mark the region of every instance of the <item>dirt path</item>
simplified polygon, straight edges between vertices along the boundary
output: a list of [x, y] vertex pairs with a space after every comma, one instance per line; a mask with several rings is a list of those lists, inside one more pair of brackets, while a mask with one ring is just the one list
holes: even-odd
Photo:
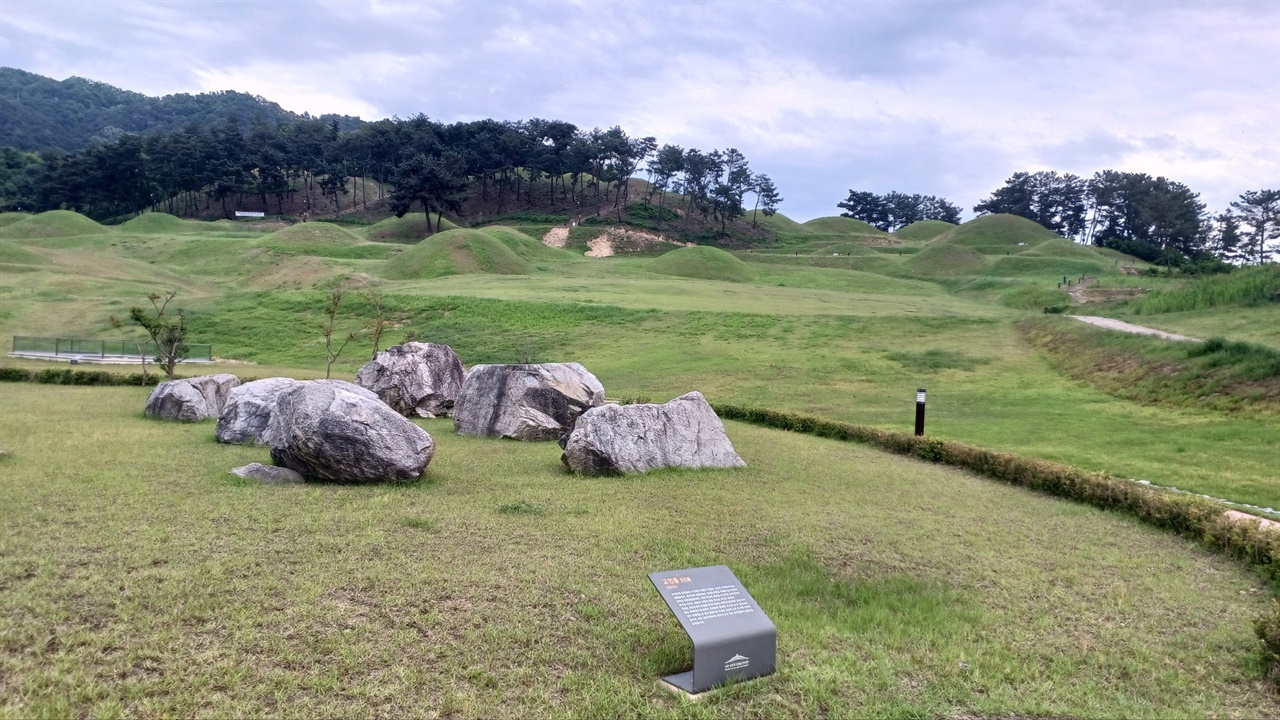
[[1074, 319], [1107, 329], [1136, 334], [1153, 335], [1169, 340], [1179, 341], [1199, 342], [1197, 338], [1170, 333], [1109, 318], [1093, 316], [1085, 316], [1071, 315]]
[[1079, 304], [1086, 304], [1088, 300], [1083, 292], [1097, 280], [1094, 278], [1086, 278], [1073, 284], [1067, 289], [1067, 293]]

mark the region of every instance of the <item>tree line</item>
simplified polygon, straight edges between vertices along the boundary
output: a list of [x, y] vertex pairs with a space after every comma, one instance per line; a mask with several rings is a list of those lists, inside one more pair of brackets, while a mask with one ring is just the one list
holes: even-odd
[[956, 224], [960, 222], [961, 208], [940, 197], [930, 195], [910, 194], [892, 191], [882, 196], [871, 192], [850, 190], [847, 199], [836, 205], [844, 210], [842, 216], [861, 220], [885, 232], [891, 232], [921, 220], [937, 220]]
[[[1164, 262], [1167, 266], [1195, 264], [1210, 269], [1224, 262], [1262, 264], [1280, 250], [1280, 190], [1246, 191], [1224, 211], [1211, 215], [1197, 194], [1180, 182], [1143, 173], [1104, 170], [1087, 179], [1072, 174], [1049, 171], [1014, 173], [1004, 184], [972, 209], [978, 215], [1004, 213], [1022, 216], [1077, 242], [1112, 248], [1151, 262]], [[960, 223], [960, 208], [940, 197], [892, 192], [883, 195], [850, 189], [847, 199], [837, 204], [844, 216], [860, 219], [888, 233], [920, 220], [929, 219]]]
[[339, 122], [305, 118], [277, 124], [258, 119], [245, 128], [232, 116], [208, 130], [193, 123], [178, 131], [126, 134], [112, 141], [98, 141], [79, 153], [0, 151], [0, 206], [7, 210], [71, 209], [101, 220], [153, 209], [184, 216], [215, 205], [229, 215], [228, 200], [254, 195], [263, 207], [283, 213], [285, 200], [300, 196], [304, 209], [313, 207], [318, 197], [329, 197], [340, 211], [346, 195], [356, 193], [350, 202], [370, 202], [368, 180], [376, 180], [373, 200], [385, 197], [384, 185], [394, 186], [388, 201], [399, 216], [416, 206], [428, 213], [459, 213], [469, 198], [493, 214], [529, 207], [589, 215], [623, 211], [634, 199], [629, 179], [643, 171], [651, 180], [642, 202], [668, 211], [673, 192], [685, 213], [717, 221], [722, 229], [745, 214], [744, 201], [751, 195], [755, 209], [771, 215], [782, 199], [770, 177], [752, 171], [745, 156], [735, 149], [705, 151], [658, 144], [654, 137], [632, 137], [619, 127], [585, 130], [563, 121], [536, 119], [515, 122], [490, 120], [444, 124], [420, 115], [405, 120], [394, 118], [343, 130]]
[[1008, 213], [1031, 219], [1045, 227], [1082, 243], [1112, 248], [1152, 262], [1163, 262], [1168, 266], [1218, 261], [1261, 264], [1280, 249], [1280, 190], [1245, 191], [1226, 211], [1211, 214], [1197, 194], [1180, 182], [1143, 173], [1102, 170], [1087, 179], [1072, 174], [1049, 171], [1014, 173], [1003, 185], [974, 207], [974, 213]]
[[[24, 152], [51, 150], [62, 152], [79, 152], [95, 142], [116, 140], [127, 133], [144, 133], [159, 130], [173, 132], [193, 123], [210, 128], [229, 116], [239, 116], [244, 127], [254, 120], [276, 124], [310, 116], [295, 114], [264, 98], [241, 92], [223, 91], [195, 94], [182, 93], [153, 97], [121, 89], [102, 82], [76, 77], [60, 81], [14, 68], [0, 67], [0, 140], [0, 147], [11, 147]], [[345, 130], [363, 123], [359, 118], [337, 115], [321, 115], [323, 121], [337, 120]]]

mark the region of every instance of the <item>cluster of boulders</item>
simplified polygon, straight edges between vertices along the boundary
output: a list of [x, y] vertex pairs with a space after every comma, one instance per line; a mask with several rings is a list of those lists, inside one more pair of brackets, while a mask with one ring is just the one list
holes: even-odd
[[571, 471], [583, 473], [643, 472], [662, 467], [746, 467], [732, 445], [719, 418], [701, 393], [691, 392], [664, 404], [606, 405], [602, 383], [579, 363], [476, 365], [467, 373], [456, 353], [447, 345], [411, 342], [381, 351], [356, 374], [356, 381], [271, 378], [241, 384], [234, 375], [213, 375], [162, 383], [150, 394], [145, 411], [149, 416], [187, 422], [217, 418], [216, 438], [223, 443], [253, 443], [269, 446], [274, 467], [255, 463], [232, 472], [270, 484], [310, 480], [343, 483], [410, 482], [421, 478], [435, 453], [433, 437], [406, 418], [451, 416], [458, 434], [530, 441], [557, 440], [564, 451], [562, 461]]

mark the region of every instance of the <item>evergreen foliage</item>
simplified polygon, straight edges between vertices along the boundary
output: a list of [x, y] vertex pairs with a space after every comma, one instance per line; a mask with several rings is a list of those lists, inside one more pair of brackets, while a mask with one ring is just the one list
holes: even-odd
[[[215, 92], [192, 95], [183, 93], [157, 98], [119, 89], [104, 83], [77, 77], [59, 81], [14, 68], [0, 66], [0, 116], [7, 119], [0, 126], [0, 145], [27, 152], [54, 151], [65, 153], [79, 152], [96, 143], [117, 141], [125, 134], [159, 131], [176, 132], [190, 125], [209, 129], [232, 115], [247, 124], [257, 122], [276, 124], [294, 121], [304, 116], [298, 116], [263, 98], [234, 91]], [[326, 114], [319, 119], [325, 122], [336, 121], [345, 130], [361, 124], [359, 118]]]
[[890, 232], [924, 220], [935, 220], [953, 224], [960, 223], [960, 208], [943, 198], [931, 195], [909, 194], [893, 191], [881, 196], [871, 192], [850, 190], [848, 198], [836, 205], [845, 210], [842, 216], [861, 220], [883, 231]]

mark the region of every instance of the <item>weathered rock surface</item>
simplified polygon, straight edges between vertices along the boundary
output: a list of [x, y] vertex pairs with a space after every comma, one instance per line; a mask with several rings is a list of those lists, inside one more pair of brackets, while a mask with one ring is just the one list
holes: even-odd
[[581, 473], [636, 473], [666, 467], [697, 468], [729, 468], [746, 466], [727, 437], [724, 425], [701, 393], [694, 391], [662, 404], [606, 405], [588, 410], [580, 416], [564, 443], [565, 452], [561, 459], [571, 470]]
[[450, 346], [432, 343], [408, 342], [377, 353], [374, 358], [357, 372], [355, 383], [372, 391], [393, 409], [405, 416], [444, 417], [450, 413], [463, 384], [465, 374], [461, 359]]
[[287, 468], [264, 465], [260, 463], [252, 463], [245, 466], [234, 468], [229, 472], [243, 478], [258, 480], [265, 484], [285, 484], [304, 483], [303, 475]]
[[571, 428], [581, 413], [604, 402], [604, 389], [598, 379], [578, 363], [548, 363], [544, 364], [476, 365], [468, 373], [454, 407], [454, 428], [461, 435], [508, 438], [526, 441], [555, 440]]
[[146, 405], [146, 415], [172, 421], [193, 422], [208, 418], [218, 418], [221, 413], [231, 391], [240, 384], [239, 378], [230, 374], [218, 374], [185, 379], [166, 381], [156, 386], [149, 396]]
[[380, 401], [348, 389], [339, 384], [315, 381], [300, 383], [279, 393], [267, 434], [274, 464], [299, 472], [305, 479], [345, 483], [410, 482], [420, 478], [435, 453], [435, 445], [431, 436]]
[[378, 396], [363, 387], [341, 380], [324, 380], [302, 381], [281, 377], [253, 381], [237, 387], [230, 392], [218, 421], [215, 432], [218, 442], [270, 444], [268, 432], [275, 404], [280, 393], [303, 383], [312, 383], [340, 388], [379, 402]]

